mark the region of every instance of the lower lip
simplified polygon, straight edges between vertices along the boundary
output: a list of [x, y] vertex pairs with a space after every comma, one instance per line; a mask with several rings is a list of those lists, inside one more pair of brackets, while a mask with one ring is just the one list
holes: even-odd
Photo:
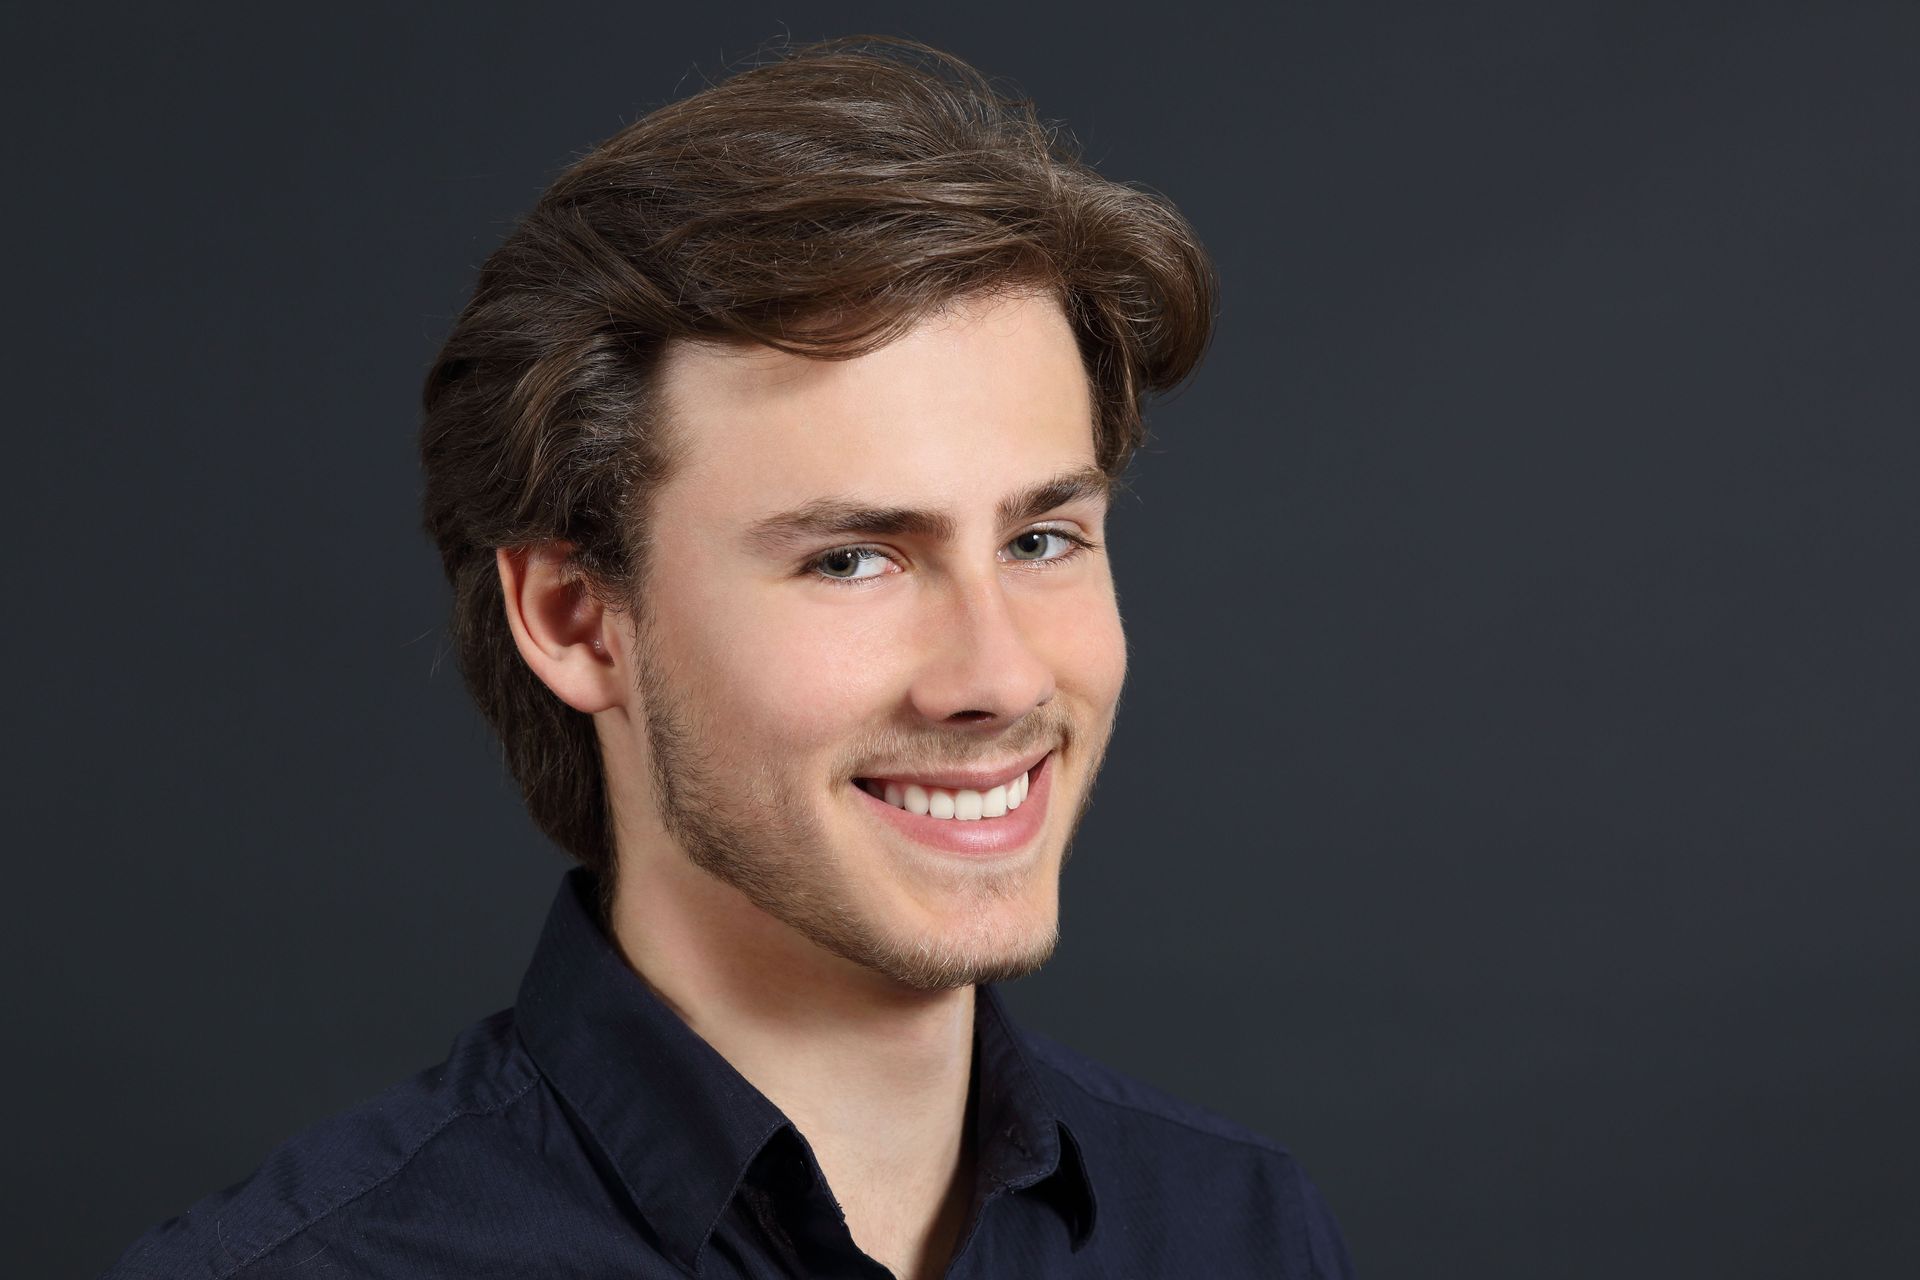
[[1018, 809], [1009, 810], [1003, 817], [972, 820], [938, 819], [900, 809], [872, 795], [853, 782], [847, 784], [861, 801], [877, 811], [879, 817], [912, 841], [949, 853], [980, 856], [1011, 852], [1029, 845], [1043, 826], [1050, 793], [1054, 754], [1050, 752], [1030, 774], [1028, 795]]

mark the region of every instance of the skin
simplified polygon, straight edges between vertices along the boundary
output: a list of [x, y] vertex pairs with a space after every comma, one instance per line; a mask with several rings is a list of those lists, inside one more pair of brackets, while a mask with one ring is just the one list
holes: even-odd
[[[609, 779], [619, 865], [612, 932], [636, 973], [793, 1121], [812, 1146], [858, 1245], [901, 1277], [940, 1275], [966, 1222], [974, 1158], [967, 1126], [974, 984], [1030, 972], [1050, 955], [1057, 937], [1059, 876], [1113, 728], [1127, 654], [1105, 542], [1106, 497], [1092, 494], [1010, 526], [995, 513], [1002, 497], [1095, 464], [1090, 390], [1070, 325], [1051, 296], [1005, 291], [955, 304], [876, 352], [848, 361], [807, 360], [760, 347], [677, 344], [666, 353], [659, 386], [682, 458], [652, 505], [653, 560], [640, 611], [606, 609], [566, 571], [563, 543], [498, 556], [508, 615], [524, 660], [565, 703], [593, 716]], [[1052, 745], [1053, 792], [1038, 836], [1023, 851], [983, 858], [929, 851], [880, 822], [851, 779], [1018, 762]], [[754, 522], [823, 497], [946, 513], [950, 531], [826, 537], [771, 550], [747, 537]], [[1081, 549], [1052, 529], [1100, 544]]]

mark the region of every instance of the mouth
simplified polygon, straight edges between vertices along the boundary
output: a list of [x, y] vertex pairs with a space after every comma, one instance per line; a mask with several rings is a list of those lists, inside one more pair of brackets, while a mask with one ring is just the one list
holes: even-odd
[[863, 806], [895, 830], [918, 843], [946, 852], [977, 855], [1013, 852], [1029, 845], [1045, 825], [1055, 753], [1050, 750], [1031, 766], [985, 788], [947, 787], [894, 779], [857, 778], [852, 781]]
[[937, 820], [973, 821], [1000, 818], [1019, 807], [1030, 795], [1032, 778], [1046, 760], [1044, 758], [1002, 782], [983, 788], [949, 787], [911, 780], [856, 778], [854, 784], [867, 793], [898, 809]]

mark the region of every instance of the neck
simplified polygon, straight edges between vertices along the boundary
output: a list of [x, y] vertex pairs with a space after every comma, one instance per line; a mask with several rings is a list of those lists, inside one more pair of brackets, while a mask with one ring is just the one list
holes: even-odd
[[974, 987], [928, 992], [905, 987], [818, 947], [678, 855], [624, 859], [609, 924], [630, 964], [667, 1004], [785, 1114], [808, 1141], [860, 1247], [901, 1276], [937, 1275], [944, 1269], [969, 1204], [972, 1169], [967, 1120], [975, 996]]

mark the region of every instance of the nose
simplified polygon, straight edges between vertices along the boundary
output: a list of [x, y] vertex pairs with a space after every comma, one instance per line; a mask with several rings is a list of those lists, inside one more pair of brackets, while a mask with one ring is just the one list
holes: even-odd
[[909, 693], [913, 706], [926, 720], [942, 723], [1009, 724], [1054, 697], [1054, 671], [1037, 650], [997, 572], [989, 569], [973, 576], [948, 578], [939, 593], [940, 603], [926, 620], [926, 634], [931, 637], [931, 654], [921, 665]]

